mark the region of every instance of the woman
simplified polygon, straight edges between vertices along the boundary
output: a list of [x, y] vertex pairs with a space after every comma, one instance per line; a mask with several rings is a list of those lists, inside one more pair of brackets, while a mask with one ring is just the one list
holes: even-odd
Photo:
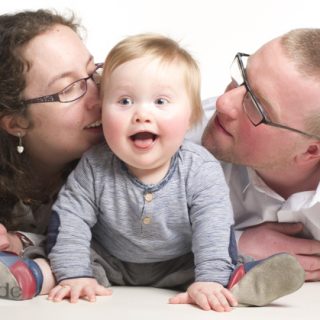
[[[57, 193], [74, 164], [89, 147], [99, 142], [102, 137], [100, 117], [100, 104], [97, 87], [98, 75], [101, 64], [95, 65], [93, 57], [88, 51], [77, 32], [79, 27], [73, 16], [67, 19], [58, 14], [43, 10], [0, 15], [0, 182], [0, 250], [13, 252], [24, 257], [37, 257], [36, 261], [46, 278], [54, 281], [41, 246], [46, 230], [51, 207]], [[5, 267], [0, 267], [0, 275], [1, 283], [9, 283], [4, 275]], [[9, 266], [5, 254], [3, 254], [1, 264]], [[32, 295], [19, 296], [19, 299], [30, 298]], [[51, 287], [50, 280], [45, 282]], [[43, 292], [47, 292], [46, 288], [42, 288]]]

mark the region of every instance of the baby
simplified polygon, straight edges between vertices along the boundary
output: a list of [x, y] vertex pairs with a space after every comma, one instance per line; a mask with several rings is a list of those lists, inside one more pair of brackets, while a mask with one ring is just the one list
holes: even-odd
[[[48, 237], [49, 258], [58, 284], [49, 294], [49, 299], [59, 301], [66, 297], [76, 302], [82, 296], [94, 302], [96, 295], [107, 295], [111, 292], [103, 287], [114, 285], [136, 285], [169, 288], [180, 288], [187, 291], [172, 298], [170, 303], [193, 303], [205, 310], [228, 311], [238, 303], [253, 304], [265, 304], [280, 296], [295, 290], [303, 283], [300, 277], [298, 282], [279, 278], [279, 272], [286, 273], [292, 268], [299, 271], [299, 266], [293, 257], [284, 254], [236, 268], [238, 256], [232, 228], [233, 218], [228, 189], [219, 162], [201, 146], [184, 141], [186, 131], [202, 118], [200, 94], [200, 74], [197, 64], [188, 52], [171, 39], [159, 35], [145, 34], [126, 38], [112, 49], [105, 62], [101, 85], [103, 130], [106, 142], [91, 149], [83, 156], [75, 170], [71, 173], [54, 206]], [[248, 277], [249, 288], [261, 273], [268, 275], [282, 287], [270, 296], [257, 294], [249, 301], [242, 301], [240, 294], [234, 295], [226, 288], [231, 278], [232, 286], [239, 284]], [[261, 279], [261, 286], [270, 287], [272, 283]]]

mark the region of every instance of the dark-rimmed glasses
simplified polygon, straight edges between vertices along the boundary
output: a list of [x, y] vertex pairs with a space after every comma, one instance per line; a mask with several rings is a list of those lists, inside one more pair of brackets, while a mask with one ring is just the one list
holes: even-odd
[[251, 123], [255, 126], [262, 124], [264, 124], [279, 128], [288, 130], [304, 135], [308, 137], [313, 138], [320, 140], [320, 136], [304, 132], [300, 130], [276, 123], [271, 121], [268, 115], [255, 95], [250, 87], [247, 79], [246, 70], [247, 61], [250, 55], [243, 53], [237, 53], [235, 57], [231, 66], [231, 76], [233, 81], [239, 86], [244, 85], [246, 89], [246, 93], [243, 100], [243, 107], [246, 114]]
[[86, 94], [87, 90], [87, 82], [90, 78], [95, 82], [96, 86], [100, 84], [101, 72], [103, 67], [103, 63], [97, 63], [95, 69], [88, 77], [82, 78], [73, 82], [59, 92], [52, 94], [35, 98], [25, 100], [21, 100], [24, 105], [39, 103], [57, 102], [66, 103], [75, 101], [79, 99]]

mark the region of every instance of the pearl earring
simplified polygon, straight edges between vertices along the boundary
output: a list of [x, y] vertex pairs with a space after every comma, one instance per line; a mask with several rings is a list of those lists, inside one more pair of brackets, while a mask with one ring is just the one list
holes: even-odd
[[22, 139], [20, 131], [18, 134], [19, 142], [18, 146], [16, 148], [18, 153], [21, 154], [24, 152], [24, 148], [22, 144]]

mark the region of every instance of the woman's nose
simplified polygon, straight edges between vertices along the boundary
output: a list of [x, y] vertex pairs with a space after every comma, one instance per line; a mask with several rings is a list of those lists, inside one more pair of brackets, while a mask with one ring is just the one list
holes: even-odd
[[101, 101], [99, 89], [99, 85], [98, 87], [93, 81], [89, 81], [87, 84], [87, 90], [86, 94], [84, 98], [86, 99], [86, 107], [89, 109], [100, 108], [101, 110]]

